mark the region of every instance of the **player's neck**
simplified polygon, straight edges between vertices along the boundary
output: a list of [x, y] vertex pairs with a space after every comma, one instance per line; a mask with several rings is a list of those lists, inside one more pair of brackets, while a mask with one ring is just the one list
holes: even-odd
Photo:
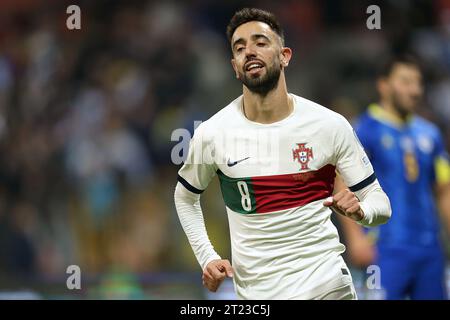
[[407, 112], [402, 112], [396, 108], [392, 104], [387, 101], [381, 101], [379, 104], [383, 109], [386, 112], [392, 117], [403, 123], [407, 122], [411, 116], [411, 113]]
[[293, 111], [293, 102], [288, 94], [284, 75], [282, 72], [277, 87], [272, 90], [265, 95], [261, 95], [250, 91], [244, 85], [243, 96], [243, 110], [246, 117], [252, 121], [264, 124], [268, 124], [280, 121], [289, 116]]

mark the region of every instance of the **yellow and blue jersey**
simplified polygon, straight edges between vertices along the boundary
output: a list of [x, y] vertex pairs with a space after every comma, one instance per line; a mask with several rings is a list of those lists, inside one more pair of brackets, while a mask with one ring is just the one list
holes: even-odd
[[388, 223], [377, 228], [377, 247], [402, 246], [439, 247], [439, 217], [435, 203], [434, 188], [437, 184], [450, 183], [450, 173], [449, 158], [444, 146], [443, 140], [437, 127], [428, 121], [418, 116], [410, 116], [406, 121], [402, 121], [388, 113], [377, 104], [372, 104], [355, 124], [355, 130], [365, 149], [371, 161], [380, 184], [390, 199], [392, 210], [392, 217]]

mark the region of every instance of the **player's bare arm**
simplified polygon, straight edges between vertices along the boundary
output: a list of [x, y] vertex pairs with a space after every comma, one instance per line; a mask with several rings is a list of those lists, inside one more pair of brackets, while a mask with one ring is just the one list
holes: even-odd
[[437, 189], [437, 197], [439, 208], [439, 210], [441, 214], [442, 222], [444, 223], [447, 235], [450, 239], [450, 183], [446, 183], [446, 184], [439, 185]]

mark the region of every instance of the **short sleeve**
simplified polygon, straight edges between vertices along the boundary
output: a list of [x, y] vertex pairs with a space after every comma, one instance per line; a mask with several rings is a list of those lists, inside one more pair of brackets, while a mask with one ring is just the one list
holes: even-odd
[[450, 159], [449, 155], [444, 146], [444, 143], [442, 137], [439, 132], [437, 134], [434, 153], [435, 180], [438, 185], [442, 185], [450, 183]]
[[376, 180], [373, 168], [356, 133], [346, 119], [342, 117], [338, 122], [336, 128], [335, 141], [336, 169], [343, 179], [345, 183], [353, 193], [354, 192], [360, 190], [369, 185]]
[[353, 123], [354, 129], [358, 138], [362, 145], [369, 159], [372, 159], [373, 153], [372, 149], [373, 149], [371, 141], [372, 141], [371, 137], [373, 136], [373, 128], [370, 126], [364, 125], [364, 120], [360, 118]]
[[213, 153], [214, 152], [211, 136], [207, 134], [203, 123], [195, 130], [194, 135], [190, 141], [189, 146], [188, 154], [182, 167], [178, 172], [178, 180], [185, 188], [194, 193], [200, 194], [205, 190], [216, 173], [216, 166], [214, 162]]

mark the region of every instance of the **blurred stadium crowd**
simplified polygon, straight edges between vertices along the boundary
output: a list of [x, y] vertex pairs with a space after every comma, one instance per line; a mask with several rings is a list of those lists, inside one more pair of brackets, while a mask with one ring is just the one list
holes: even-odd
[[[318, 102], [343, 114], [350, 119], [357, 115], [375, 98], [374, 73], [380, 58], [392, 52], [410, 50], [424, 61], [426, 97], [420, 113], [440, 126], [450, 147], [450, 1], [385, 1], [380, 4], [382, 12], [382, 30], [366, 29], [366, 9], [373, 1], [294, 1], [212, 1], [200, 0], [178, 1], [74, 1], [81, 7], [81, 30], [66, 29], [66, 8], [72, 1], [42, 0], [1, 0], [0, 5], [0, 292], [27, 288], [45, 296], [68, 294], [65, 284], [67, 266], [73, 264], [81, 266], [84, 286], [78, 297], [123, 297], [170, 298], [202, 295], [199, 268], [178, 222], [172, 199], [178, 167], [171, 163], [170, 151], [177, 142], [171, 141], [171, 132], [177, 128], [186, 128], [192, 132], [194, 120], [205, 120], [240, 94], [240, 84], [234, 79], [225, 34], [225, 27], [235, 10], [244, 6], [255, 6], [271, 10], [277, 14], [285, 28], [287, 45], [294, 49], [294, 57], [287, 72], [289, 91]], [[225, 212], [218, 185], [214, 184], [205, 194], [203, 201], [209, 233], [219, 252], [229, 256], [228, 232]], [[194, 293], [177, 289], [184, 284], [188, 287], [194, 285]], [[176, 284], [164, 287], [171, 281]]]

